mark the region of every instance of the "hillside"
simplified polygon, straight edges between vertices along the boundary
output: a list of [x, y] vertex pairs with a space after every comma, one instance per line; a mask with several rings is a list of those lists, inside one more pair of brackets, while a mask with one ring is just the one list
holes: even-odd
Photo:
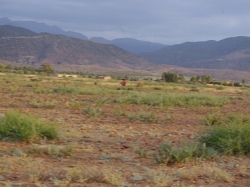
[[[148, 61], [135, 55], [110, 44], [102, 44], [84, 40], [58, 35], [47, 34], [45, 33], [37, 35], [32, 36], [28, 36], [28, 32], [24, 34], [22, 29], [12, 26], [8, 26], [10, 35], [7, 37], [0, 37], [0, 59], [5, 60], [12, 62], [20, 63], [30, 65], [35, 65], [47, 62], [57, 65], [63, 66], [64, 65], [77, 65], [82, 66], [83, 69], [87, 67], [94, 66], [99, 69], [103, 68], [127, 70], [143, 69], [147, 69], [150, 64]], [[6, 29], [6, 27], [0, 27], [0, 34], [1, 30]], [[78, 67], [74, 70], [79, 70]], [[9, 36], [13, 33], [13, 36]]]
[[15, 27], [8, 25], [2, 25], [4, 26], [0, 26], [0, 38], [3, 37], [7, 37], [11, 36], [9, 37], [25, 36], [33, 36], [37, 35], [36, 33], [24, 28], [19, 27]]
[[246, 70], [250, 70], [250, 37], [245, 37], [241, 36], [239, 37], [233, 37], [218, 41], [193, 42], [189, 42], [181, 44], [170, 46], [167, 47], [152, 53], [144, 53], [139, 55], [155, 63], [160, 64], [165, 64], [178, 66], [182, 67], [193, 68], [218, 69], [223, 69]]

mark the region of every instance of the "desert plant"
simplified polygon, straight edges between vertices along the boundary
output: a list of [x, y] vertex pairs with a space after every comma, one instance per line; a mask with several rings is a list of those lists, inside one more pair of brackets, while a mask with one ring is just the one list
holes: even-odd
[[45, 122], [31, 115], [22, 113], [17, 111], [10, 111], [3, 116], [5, 117], [0, 118], [0, 138], [9, 139], [19, 140], [30, 141], [34, 139], [41, 138], [46, 138], [53, 139], [58, 138], [58, 129], [56, 124], [49, 122]]

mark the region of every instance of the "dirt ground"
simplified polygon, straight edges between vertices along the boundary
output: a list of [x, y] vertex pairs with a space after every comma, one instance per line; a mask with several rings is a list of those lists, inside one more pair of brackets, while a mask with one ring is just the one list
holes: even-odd
[[[222, 107], [201, 106], [197, 107], [165, 107], [128, 104], [118, 104], [111, 99], [104, 103], [97, 103], [103, 97], [99, 95], [76, 95], [52, 93], [39, 93], [34, 91], [34, 87], [27, 86], [28, 84], [48, 87], [57, 85], [56, 81], [52, 83], [41, 82], [37, 83], [31, 80], [22, 78], [27, 82], [12, 81], [5, 77], [1, 77], [0, 102], [0, 112], [3, 116], [8, 111], [15, 110], [31, 114], [49, 121], [54, 121], [60, 125], [60, 138], [56, 140], [41, 140], [33, 142], [17, 142], [0, 140], [0, 186], [20, 186], [25, 187], [42, 186], [46, 187], [55, 186], [79, 187], [83, 186], [96, 187], [120, 186], [143, 187], [160, 187], [168, 186], [189, 187], [193, 186], [206, 187], [245, 187], [250, 186], [250, 156], [228, 156], [218, 155], [214, 158], [206, 160], [198, 159], [176, 164], [158, 164], [153, 157], [161, 143], [167, 140], [176, 145], [195, 142], [199, 137], [199, 133], [206, 127], [201, 120], [210, 113], [217, 113], [223, 117], [229, 113], [250, 114], [250, 90], [238, 88], [222, 89], [203, 89], [199, 91], [231, 98], [230, 102]], [[121, 113], [133, 114], [139, 111], [150, 111], [156, 113], [159, 120], [155, 122], [143, 122], [136, 120], [131, 120]], [[32, 106], [32, 101], [42, 99], [42, 102], [56, 102], [55, 107]], [[101, 115], [90, 115], [83, 112], [83, 107], [101, 108]], [[172, 92], [192, 93], [189, 89], [173, 89]], [[105, 81], [93, 86], [106, 85]], [[128, 83], [128, 87], [133, 87], [133, 83]], [[120, 83], [114, 83], [118, 88]], [[81, 106], [75, 105], [82, 102]], [[74, 104], [71, 98], [74, 97]]]

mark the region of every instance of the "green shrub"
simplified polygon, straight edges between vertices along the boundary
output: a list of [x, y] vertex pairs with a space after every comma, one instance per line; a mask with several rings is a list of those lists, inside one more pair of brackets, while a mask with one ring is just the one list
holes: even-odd
[[46, 138], [53, 139], [58, 138], [58, 131], [57, 126], [53, 123], [47, 123], [35, 117], [28, 114], [24, 114], [16, 111], [12, 111], [7, 113], [2, 117], [0, 119], [0, 138], [3, 139], [17, 140], [26, 141], [31, 141], [35, 139], [42, 138]]
[[200, 139], [198, 140], [202, 143], [205, 143], [206, 145], [215, 149], [223, 153], [224, 154], [234, 155], [238, 154], [242, 154], [249, 155], [250, 153], [250, 121], [249, 117], [243, 116], [242, 115], [230, 114], [222, 120], [221, 124], [216, 124], [207, 129], [202, 133]]

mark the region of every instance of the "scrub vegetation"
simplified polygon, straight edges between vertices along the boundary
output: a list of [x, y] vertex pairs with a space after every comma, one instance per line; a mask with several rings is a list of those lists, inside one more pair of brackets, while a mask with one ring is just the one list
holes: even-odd
[[[108, 80], [91, 78], [82, 75], [77, 78], [69, 77], [51, 77], [46, 74], [36, 74], [32, 75], [11, 73], [0, 74], [0, 186], [126, 186], [151, 187], [210, 186], [248, 186], [250, 174], [250, 137], [250, 120], [249, 116], [250, 108], [250, 89], [245, 82], [244, 87], [206, 84], [205, 76], [203, 81], [183, 82], [183, 77], [179, 76], [176, 82], [157, 82], [150, 80], [127, 80], [127, 85], [122, 87], [120, 78]], [[166, 74], [165, 80], [172, 76]]]

